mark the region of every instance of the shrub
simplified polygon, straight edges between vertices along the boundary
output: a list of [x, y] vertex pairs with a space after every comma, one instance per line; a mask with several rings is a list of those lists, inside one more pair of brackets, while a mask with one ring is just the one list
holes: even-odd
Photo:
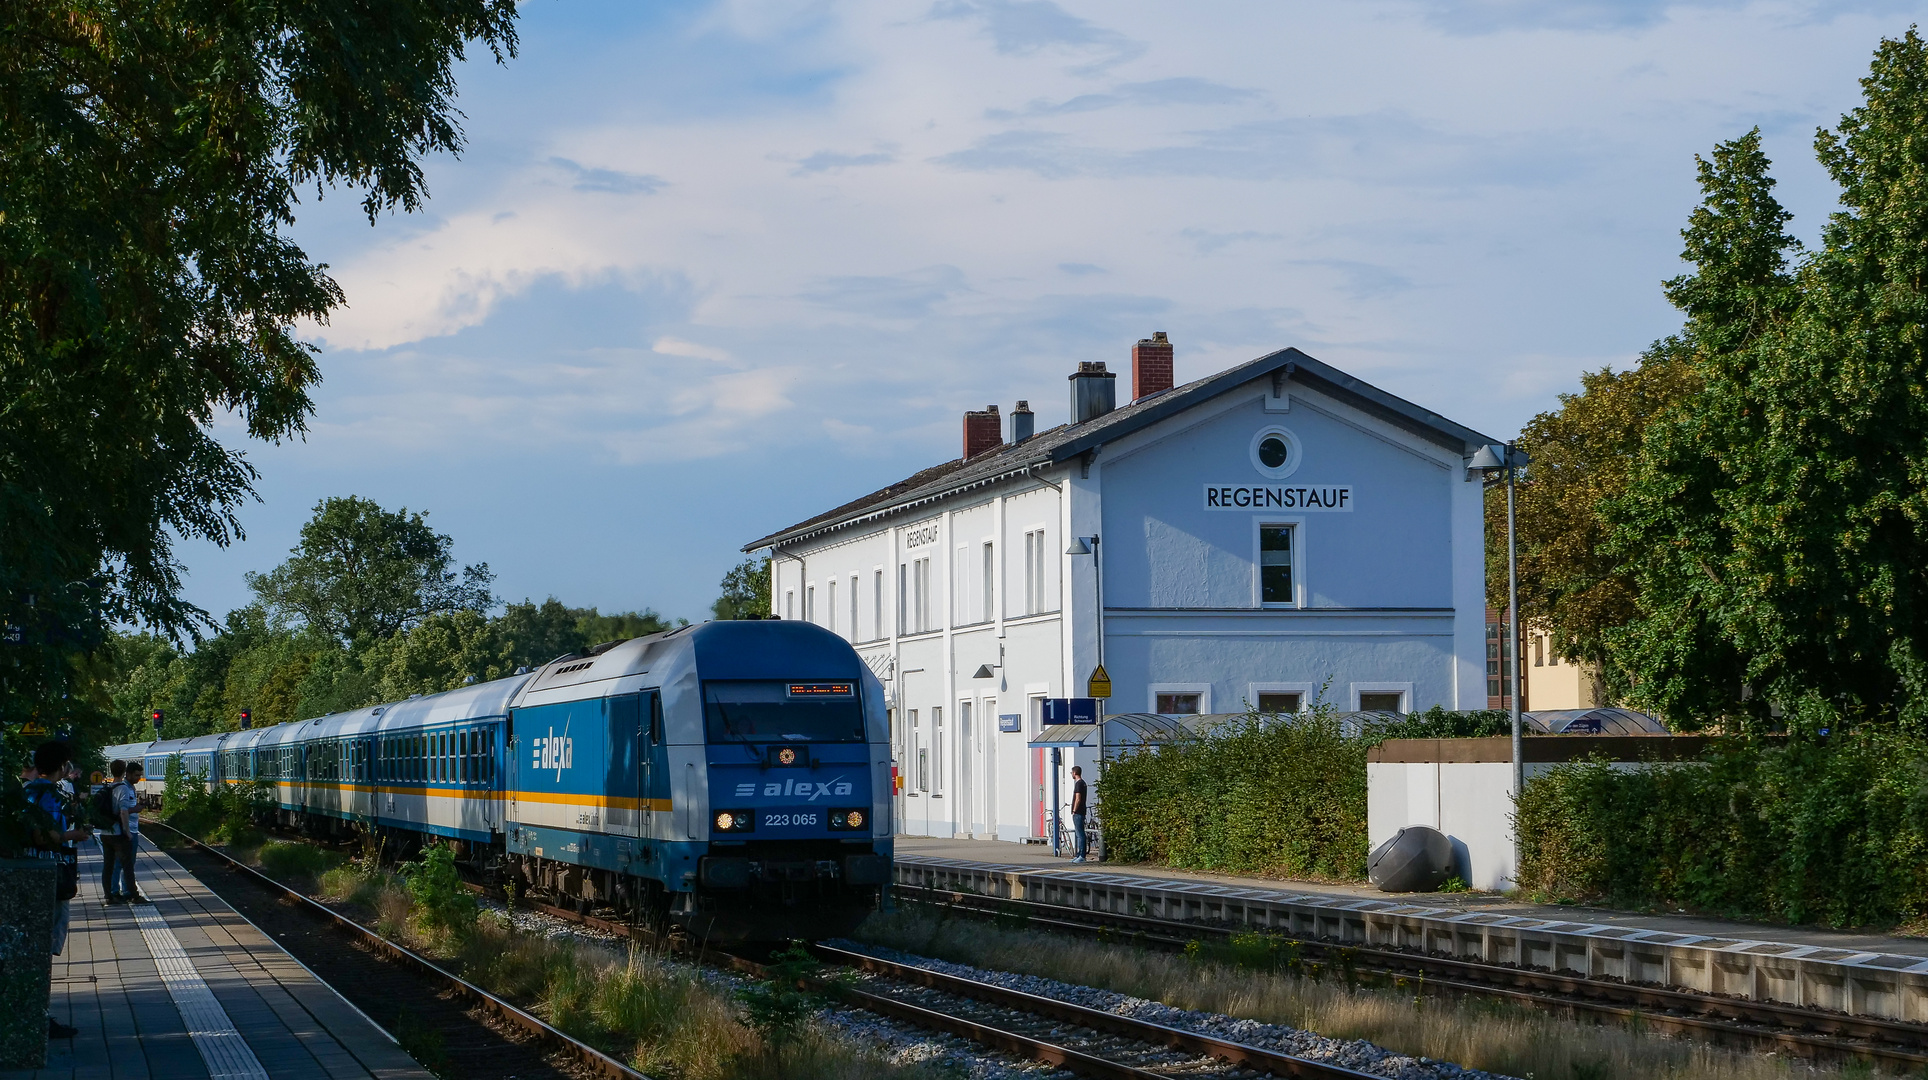
[[284, 882], [310, 884], [345, 861], [341, 854], [303, 842], [271, 841], [262, 846], [258, 857], [261, 867], [268, 875]]
[[1105, 767], [1101, 811], [1109, 854], [1122, 860], [1156, 862], [1180, 867], [1322, 879], [1358, 880], [1365, 876], [1367, 854], [1366, 751], [1388, 739], [1480, 737], [1509, 733], [1510, 717], [1503, 711], [1454, 712], [1436, 706], [1425, 712], [1371, 721], [1365, 728], [1350, 727], [1330, 704], [1320, 703], [1308, 714], [1290, 717], [1267, 716], [1250, 709], [1243, 718], [1211, 728], [1192, 739], [1133, 749]]
[[1196, 739], [1142, 748], [1106, 765], [1101, 788], [1104, 831], [1109, 854], [1128, 861], [1148, 861], [1189, 868], [1272, 873], [1302, 877], [1354, 879], [1364, 876], [1366, 856], [1366, 739], [1347, 736], [1330, 708], [1292, 721], [1267, 721], [1255, 714], [1217, 726]]
[[1700, 762], [1620, 772], [1599, 761], [1566, 765], [1528, 783], [1517, 808], [1522, 888], [1543, 899], [1600, 901], [1626, 907], [1674, 906], [1729, 915], [1837, 925], [1889, 925], [1928, 913], [1928, 744], [1918, 738], [1884, 731], [1854, 731], [1826, 737], [1796, 736], [1782, 743], [1743, 739], [1719, 743]]
[[404, 865], [402, 872], [417, 920], [427, 929], [451, 932], [460, 938], [473, 934], [480, 909], [473, 895], [465, 888], [455, 865], [453, 849], [446, 844], [437, 844], [424, 851], [421, 861]]

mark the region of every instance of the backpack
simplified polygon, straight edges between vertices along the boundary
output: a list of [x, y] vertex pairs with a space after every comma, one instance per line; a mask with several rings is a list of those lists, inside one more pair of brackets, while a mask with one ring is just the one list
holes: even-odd
[[105, 827], [112, 827], [118, 824], [117, 790], [121, 785], [122, 781], [114, 781], [103, 785], [90, 796], [88, 806], [92, 816], [97, 823]]

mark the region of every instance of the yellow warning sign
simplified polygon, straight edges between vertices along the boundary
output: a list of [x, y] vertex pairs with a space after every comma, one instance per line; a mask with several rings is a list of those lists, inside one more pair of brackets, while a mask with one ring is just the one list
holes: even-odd
[[1088, 679], [1086, 696], [1098, 699], [1108, 699], [1112, 694], [1112, 683], [1106, 668], [1101, 664], [1096, 667]]

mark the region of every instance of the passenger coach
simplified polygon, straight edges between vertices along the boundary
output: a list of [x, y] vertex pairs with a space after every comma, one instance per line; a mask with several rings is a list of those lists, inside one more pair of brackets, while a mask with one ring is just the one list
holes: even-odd
[[476, 876], [510, 880], [583, 909], [601, 907], [721, 939], [809, 937], [845, 932], [875, 906], [890, 875], [889, 738], [881, 686], [844, 640], [813, 625], [770, 620], [707, 623], [561, 657], [532, 672], [443, 693], [263, 729], [106, 748], [107, 757], [143, 758], [149, 775], [144, 791], [158, 798], [170, 759], [208, 785], [263, 783], [280, 825], [327, 837], [369, 830], [404, 855], [434, 837], [450, 841]]

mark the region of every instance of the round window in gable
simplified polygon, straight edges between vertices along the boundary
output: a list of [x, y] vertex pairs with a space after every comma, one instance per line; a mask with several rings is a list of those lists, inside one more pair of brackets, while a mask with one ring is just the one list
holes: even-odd
[[1262, 475], [1272, 479], [1283, 479], [1296, 471], [1300, 464], [1302, 453], [1300, 443], [1294, 434], [1284, 428], [1270, 427], [1260, 431], [1254, 436], [1250, 448], [1251, 459], [1254, 466]]

